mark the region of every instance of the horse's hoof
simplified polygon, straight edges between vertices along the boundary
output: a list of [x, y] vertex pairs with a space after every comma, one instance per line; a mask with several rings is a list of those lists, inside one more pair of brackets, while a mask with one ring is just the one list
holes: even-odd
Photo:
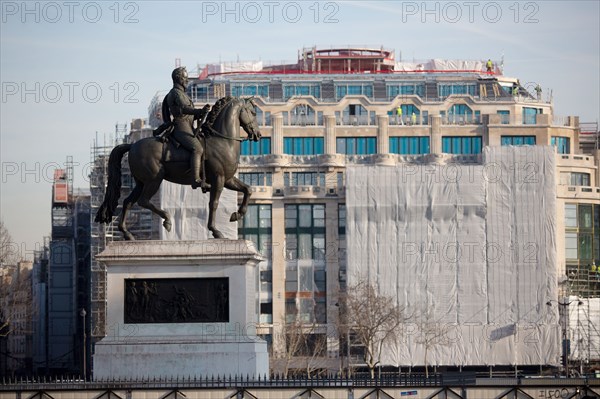
[[217, 230], [213, 230], [212, 233], [214, 238], [217, 239], [222, 239], [224, 238], [223, 234], [219, 231]]
[[233, 212], [235, 213], [232, 213], [229, 221], [232, 222], [239, 221], [237, 220], [241, 219], [239, 213], [237, 212]]
[[172, 227], [172, 225], [170, 221], [169, 220], [165, 220], [163, 223], [163, 227], [168, 231], [166, 232], [170, 232]]
[[131, 233], [127, 232], [125, 233], [124, 234], [124, 239], [128, 241], [135, 241], [135, 238]]

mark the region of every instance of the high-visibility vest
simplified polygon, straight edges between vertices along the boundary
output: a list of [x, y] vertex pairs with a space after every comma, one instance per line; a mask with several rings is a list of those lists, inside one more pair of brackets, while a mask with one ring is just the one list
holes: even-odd
[[487, 63], [487, 67], [491, 69], [493, 65], [492, 61], [490, 60], [488, 60]]
[[402, 109], [403, 108], [399, 107], [395, 110], [397, 111], [397, 115], [402, 116]]

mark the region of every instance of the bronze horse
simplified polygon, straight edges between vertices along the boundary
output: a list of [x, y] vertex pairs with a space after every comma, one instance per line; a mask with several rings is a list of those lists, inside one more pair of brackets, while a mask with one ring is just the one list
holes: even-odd
[[[104, 200], [96, 215], [95, 221], [101, 223], [110, 223], [118, 205], [121, 185], [121, 160], [125, 153], [129, 152], [128, 158], [131, 172], [136, 184], [130, 195], [123, 202], [123, 208], [119, 218], [118, 227], [126, 240], [135, 240], [134, 236], [127, 230], [126, 223], [127, 212], [135, 202], [162, 217], [164, 229], [171, 231], [172, 223], [169, 214], [153, 204], [150, 200], [157, 192], [163, 180], [184, 185], [191, 185], [194, 180], [189, 170], [189, 152], [182, 147], [177, 148], [172, 141], [165, 143], [158, 138], [148, 137], [131, 144], [122, 144], [115, 147], [110, 154], [108, 168], [108, 182]], [[206, 179], [211, 186], [210, 191], [208, 227], [215, 238], [223, 238], [223, 234], [215, 227], [215, 214], [219, 204], [219, 198], [224, 187], [239, 192], [243, 192], [243, 200], [237, 211], [230, 216], [231, 223], [245, 216], [250, 195], [250, 187], [234, 176], [237, 170], [240, 151], [240, 144], [244, 139], [239, 138], [240, 126], [247, 134], [249, 140], [258, 141], [261, 136], [258, 127], [254, 105], [251, 99], [238, 99], [227, 97], [218, 101], [208, 115], [204, 130], [210, 133], [204, 138], [205, 146], [205, 163]]]

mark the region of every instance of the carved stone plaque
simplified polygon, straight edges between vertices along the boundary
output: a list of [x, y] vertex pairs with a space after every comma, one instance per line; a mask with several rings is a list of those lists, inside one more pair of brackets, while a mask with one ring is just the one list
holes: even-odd
[[162, 279], [152, 278], [150, 279], [125, 279], [124, 287], [125, 291], [124, 316], [124, 323], [204, 323], [229, 322], [229, 301], [228, 278], [168, 278]]

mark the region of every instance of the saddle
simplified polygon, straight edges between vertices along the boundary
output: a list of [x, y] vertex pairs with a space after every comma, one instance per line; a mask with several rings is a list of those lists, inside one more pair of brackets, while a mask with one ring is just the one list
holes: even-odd
[[[174, 131], [173, 125], [164, 129], [162, 124], [161, 127], [154, 130], [154, 136], [156, 141], [161, 142], [163, 147], [162, 156], [163, 162], [189, 162], [190, 160], [191, 152], [181, 145], [171, 133]], [[202, 147], [205, 148], [205, 141], [203, 136], [198, 134], [198, 129], [194, 137], [199, 140]]]

